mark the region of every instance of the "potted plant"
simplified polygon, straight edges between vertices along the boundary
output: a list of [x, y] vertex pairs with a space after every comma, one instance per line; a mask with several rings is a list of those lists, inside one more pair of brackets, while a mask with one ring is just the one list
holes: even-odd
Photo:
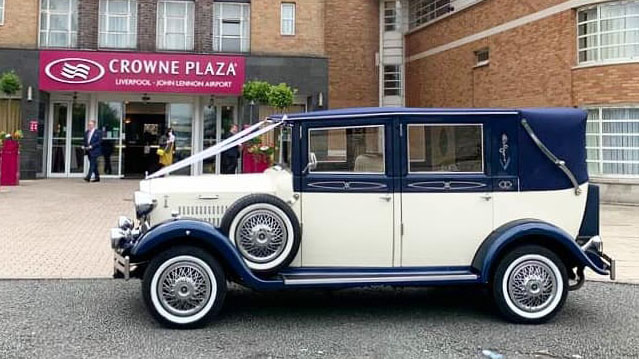
[[0, 185], [6, 185], [10, 186], [19, 184], [19, 171], [20, 167], [19, 162], [19, 142], [23, 137], [23, 133], [21, 130], [17, 130], [12, 133], [7, 133], [0, 130]]
[[11, 98], [17, 94], [20, 90], [22, 86], [21, 81], [18, 75], [13, 71], [9, 71], [4, 73], [0, 77], [0, 91], [7, 96], [7, 118], [10, 116]]

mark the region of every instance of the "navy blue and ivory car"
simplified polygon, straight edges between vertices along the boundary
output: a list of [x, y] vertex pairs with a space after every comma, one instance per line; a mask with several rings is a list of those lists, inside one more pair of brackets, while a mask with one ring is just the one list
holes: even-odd
[[[599, 229], [599, 188], [588, 183], [585, 148], [586, 112], [576, 109], [458, 109], [364, 108], [270, 117], [210, 148], [147, 177], [135, 194], [136, 221], [122, 217], [111, 233], [116, 277], [142, 279], [142, 295], [151, 314], [166, 326], [187, 327], [202, 325], [217, 315], [223, 304], [229, 280], [259, 291], [295, 288], [339, 288], [377, 285], [414, 286], [477, 284], [488, 286], [500, 312], [509, 320], [522, 323], [540, 323], [552, 318], [562, 307], [569, 291], [582, 287], [585, 268], [614, 279], [614, 261], [603, 253]], [[163, 176], [269, 132], [281, 140], [280, 163], [261, 174], [184, 176]]]

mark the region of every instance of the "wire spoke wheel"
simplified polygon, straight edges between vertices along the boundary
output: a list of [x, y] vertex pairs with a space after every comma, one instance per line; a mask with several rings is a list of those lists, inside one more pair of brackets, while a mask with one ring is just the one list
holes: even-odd
[[508, 294], [513, 304], [521, 310], [530, 313], [536, 313], [541, 311], [548, 307], [553, 301], [557, 295], [558, 291], [557, 279], [552, 269], [545, 263], [535, 260], [527, 260], [518, 264], [512, 271], [508, 279]]
[[179, 261], [169, 266], [160, 274], [157, 289], [157, 295], [163, 308], [173, 315], [181, 317], [189, 317], [201, 311], [207, 304], [211, 298], [211, 289], [212, 284], [211, 279], [205, 270], [197, 263], [189, 261]]
[[268, 209], [260, 209], [249, 212], [241, 219], [236, 227], [235, 238], [237, 246], [242, 255], [251, 262], [260, 263], [266, 263], [281, 255], [285, 248], [288, 240], [289, 234], [286, 225], [280, 216]]

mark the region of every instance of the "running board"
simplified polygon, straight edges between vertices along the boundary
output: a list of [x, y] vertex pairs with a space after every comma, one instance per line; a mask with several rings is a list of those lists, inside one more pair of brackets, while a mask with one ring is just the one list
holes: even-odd
[[457, 282], [477, 281], [478, 275], [466, 272], [452, 273], [443, 273], [425, 273], [421, 274], [413, 273], [361, 274], [357, 275], [340, 273], [330, 274], [289, 274], [283, 275], [285, 286], [308, 285], [358, 284], [369, 285], [380, 285], [402, 283], [402, 284], [421, 283]]

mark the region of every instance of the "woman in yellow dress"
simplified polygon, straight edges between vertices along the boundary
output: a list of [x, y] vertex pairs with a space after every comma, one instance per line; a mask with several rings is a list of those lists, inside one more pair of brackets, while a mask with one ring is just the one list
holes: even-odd
[[173, 155], [175, 148], [175, 136], [172, 128], [168, 128], [166, 135], [167, 140], [165, 148], [158, 151], [159, 158], [159, 162], [162, 167], [168, 166], [173, 163]]

